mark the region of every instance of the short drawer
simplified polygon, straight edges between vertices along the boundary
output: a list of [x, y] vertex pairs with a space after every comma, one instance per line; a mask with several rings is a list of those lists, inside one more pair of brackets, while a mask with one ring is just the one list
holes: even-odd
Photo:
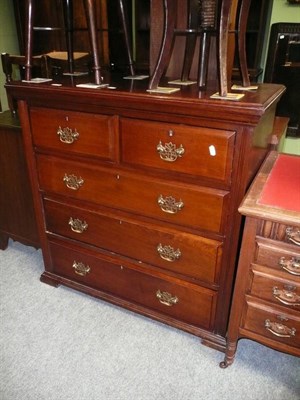
[[300, 344], [300, 315], [295, 312], [293, 313], [279, 306], [277, 307], [273, 307], [266, 302], [258, 302], [249, 297], [244, 311], [244, 321], [242, 327], [248, 330], [267, 338], [299, 348]]
[[129, 257], [143, 263], [147, 263], [174, 273], [216, 285], [218, 279], [222, 256], [222, 242], [210, 239], [169, 228], [162, 227], [142, 221], [121, 216], [88, 211], [77, 207], [46, 199], [44, 203], [45, 209], [47, 231], [84, 242], [121, 255]]
[[267, 300], [294, 310], [300, 310], [300, 279], [287, 279], [284, 273], [280, 272], [273, 272], [273, 270], [254, 265], [252, 268], [252, 274], [253, 276], [250, 294], [252, 295]]
[[122, 162], [131, 164], [188, 174], [216, 180], [228, 184], [230, 181], [231, 175], [235, 134], [233, 131], [220, 130], [216, 129], [164, 123], [152, 122], [141, 120], [127, 119], [120, 119], [121, 147]]
[[68, 152], [68, 153], [85, 154], [107, 160], [115, 160], [117, 137], [117, 117], [111, 116], [52, 109], [36, 108], [31, 108], [30, 113], [31, 125], [34, 145], [41, 148], [49, 148], [54, 150]]
[[207, 329], [211, 329], [213, 323], [215, 310], [216, 293], [210, 290], [192, 284], [180, 283], [177, 279], [176, 283], [170, 279], [160, 277], [132, 269], [129, 265], [121, 264], [111, 258], [106, 258], [98, 253], [85, 250], [84, 248], [70, 246], [65, 243], [60, 242], [56, 243], [50, 242], [50, 248], [53, 265], [53, 272], [59, 276], [75, 281], [89, 287], [109, 294], [156, 311], [193, 325]]
[[176, 224], [194, 227], [198, 229], [219, 232], [223, 232], [228, 202], [228, 192], [198, 186], [147, 178], [143, 175], [133, 174], [115, 170], [78, 162], [67, 162], [60, 158], [37, 155], [37, 165], [41, 190], [64, 195], [78, 199], [92, 202], [116, 209], [124, 210]]
[[257, 250], [255, 260], [256, 263], [270, 267], [279, 270], [285, 271], [286, 274], [296, 277], [300, 277], [300, 248], [295, 245], [262, 238], [257, 238]]

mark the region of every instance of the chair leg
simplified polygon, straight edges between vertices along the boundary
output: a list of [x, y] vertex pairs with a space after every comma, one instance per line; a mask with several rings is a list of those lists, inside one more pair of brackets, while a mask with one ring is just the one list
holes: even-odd
[[201, 37], [201, 44], [199, 57], [198, 78], [198, 85], [201, 90], [205, 89], [207, 85], [207, 79], [208, 67], [210, 48], [211, 36], [211, 32], [209, 32], [205, 30], [202, 34]]
[[97, 36], [96, 21], [96, 13], [95, 0], [84, 0], [85, 11], [87, 20], [90, 39], [91, 46], [92, 50], [93, 60], [93, 65], [92, 69], [94, 70], [95, 80], [95, 84], [102, 84], [101, 68], [100, 64], [99, 49]]
[[26, 0], [26, 32], [25, 36], [26, 38], [25, 57], [25, 79], [27, 80], [31, 80], [32, 74], [31, 75], [32, 69], [32, 58], [33, 50], [32, 52], [33, 42], [33, 19], [34, 15], [35, 1], [33, 0]]
[[73, 0], [63, 0], [63, 10], [64, 22], [66, 33], [66, 43], [67, 47], [68, 63], [68, 72], [73, 74], [74, 70], [74, 62], [73, 35]]
[[4, 73], [6, 77], [6, 82], [8, 83], [12, 81], [12, 65], [10, 61], [9, 54], [7, 53], [3, 53], [1, 54], [2, 68]]
[[162, 43], [157, 62], [153, 73], [150, 79], [149, 86], [150, 91], [157, 88], [161, 78], [170, 60], [173, 41], [173, 36], [176, 23], [177, 7], [177, 0], [163, 0], [164, 14], [164, 23]]
[[217, 43], [218, 61], [219, 83], [219, 95], [222, 97], [227, 97], [228, 92], [227, 71], [227, 61], [228, 39], [229, 21], [231, 6], [233, 0], [221, 0], [220, 16], [219, 21], [218, 32], [217, 36], [218, 38]]
[[218, 0], [202, 0], [200, 3], [201, 6], [200, 11], [201, 19], [200, 24], [202, 32], [201, 37], [199, 57], [198, 76], [198, 85], [201, 90], [205, 89], [207, 85], [208, 64], [209, 62], [210, 48], [212, 35], [215, 35], [216, 31], [216, 23], [218, 12]]
[[132, 55], [132, 50], [130, 42], [129, 32], [128, 25], [128, 17], [126, 13], [125, 8], [124, 2], [123, 0], [119, 0], [119, 7], [122, 25], [125, 39], [126, 50], [127, 54], [130, 72], [130, 73], [133, 77], [135, 74], [134, 65]]
[[188, 32], [186, 38], [185, 50], [184, 59], [181, 77], [181, 81], [184, 82], [188, 80], [190, 72], [195, 51], [196, 43], [197, 39], [198, 17], [199, 0], [188, 0]]
[[250, 82], [247, 64], [246, 51], [246, 33], [247, 23], [251, 2], [251, 0], [241, 0], [241, 3], [239, 13], [237, 31], [238, 56], [239, 68], [242, 80], [242, 85], [245, 87], [250, 86]]
[[52, 63], [50, 57], [49, 57], [45, 54], [40, 57], [40, 64], [41, 72], [41, 76], [48, 78], [51, 78], [52, 74]]

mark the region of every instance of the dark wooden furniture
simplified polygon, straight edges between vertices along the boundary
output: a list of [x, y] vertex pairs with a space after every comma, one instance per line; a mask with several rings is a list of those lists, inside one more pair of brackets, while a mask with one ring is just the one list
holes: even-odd
[[[161, 0], [151, 0], [152, 13], [153, 21], [151, 25], [151, 47], [150, 43], [150, 0], [135, 1], [136, 11], [133, 15], [135, 20], [131, 20], [132, 8], [132, 0], [123, 0], [129, 16], [129, 37], [132, 30], [135, 36], [133, 40], [134, 44], [133, 55], [135, 68], [139, 71], [148, 72], [150, 66], [152, 73], [160, 46], [161, 28], [155, 21], [162, 20], [162, 11]], [[100, 65], [123, 71], [128, 69], [128, 61], [121, 20], [118, 16], [118, 0], [96, 0], [97, 34], [100, 45]], [[36, 10], [36, 26], [53, 28], [47, 31], [40, 29], [35, 31], [35, 39], [33, 47], [33, 55], [45, 54], [54, 51], [66, 51], [67, 47], [61, 0], [39, 0], [39, 6]], [[255, 82], [262, 71], [260, 63], [265, 27], [268, 23], [267, 18], [271, 0], [252, 0], [249, 15], [246, 33], [246, 40], [247, 62], [251, 80]], [[86, 20], [82, 1], [75, 1], [73, 5], [73, 35], [75, 52], [91, 52], [90, 48]], [[20, 54], [25, 54], [25, 4], [27, 0], [14, 0], [15, 11], [20, 50]], [[187, 0], [176, 0], [181, 8], [179, 23], [179, 28], [183, 30], [183, 24], [186, 20], [183, 3]], [[233, 73], [233, 79], [236, 83], [241, 79], [238, 69], [238, 58], [236, 57]], [[182, 48], [178, 52], [177, 39], [174, 51], [176, 63], [181, 62]], [[230, 37], [234, 36], [233, 31], [236, 26], [231, 26]], [[192, 79], [196, 78], [195, 69], [193, 65]], [[174, 76], [180, 77], [180, 70]], [[151, 54], [151, 60], [149, 60], [149, 50]], [[213, 70], [210, 65], [209, 73]], [[172, 70], [178, 65], [172, 66]], [[182, 42], [179, 37], [178, 42]]]
[[287, 136], [300, 137], [300, 23], [274, 23], [271, 28], [268, 53], [264, 81], [272, 83], [283, 83], [286, 87], [286, 91], [280, 102], [278, 103], [277, 114], [281, 116], [289, 117], [290, 120], [287, 132]]
[[[219, 366], [226, 367], [233, 363], [239, 338], [249, 338], [280, 351], [286, 352], [293, 355], [300, 356], [300, 174], [300, 158], [296, 156], [285, 155], [272, 152], [264, 164], [239, 210], [246, 218], [243, 240], [234, 293], [227, 338], [227, 343], [225, 359]], [[282, 192], [285, 196], [282, 202]]]
[[[96, 4], [95, 0], [83, 0], [84, 8], [87, 22], [90, 44], [92, 60], [92, 69], [94, 73], [95, 84], [101, 84], [102, 80], [100, 60], [99, 43], [97, 32], [96, 13]], [[29, 81], [32, 77], [32, 67], [34, 32], [34, 20], [36, 4], [35, 0], [26, 0], [25, 5], [25, 18], [26, 24], [25, 33], [25, 79]], [[68, 72], [73, 73], [74, 66], [73, 51], [74, 48], [73, 43], [73, 7], [72, 0], [63, 0], [62, 8], [65, 24], [67, 51]]]
[[[98, 43], [99, 57], [99, 64], [106, 69], [122, 70], [134, 76], [136, 68], [148, 71], [149, 65], [149, 38], [150, 0], [144, 0], [135, 4], [135, 14], [132, 9], [130, 0], [94, 0], [89, 2], [94, 10], [95, 18], [95, 25], [94, 40]], [[54, 52], [65, 52], [65, 63], [59, 62], [57, 67], [64, 72], [76, 70], [73, 66], [72, 53], [75, 52], [77, 56], [83, 53], [93, 54], [93, 49], [89, 35], [89, 28], [83, 0], [76, 1], [66, 0], [39, 0], [38, 7], [34, 7], [33, 20], [33, 33], [32, 54], [36, 56]], [[20, 50], [21, 54], [25, 54], [28, 41], [27, 40], [26, 14], [28, 9], [28, 0], [19, 0], [14, 3]], [[134, 42], [134, 49], [132, 49], [132, 42]], [[132, 21], [131, 15], [135, 15]], [[69, 57], [69, 69], [67, 62]], [[134, 39], [132, 36], [134, 31]]]
[[267, 154], [272, 133], [276, 104], [284, 89], [278, 85], [261, 85], [256, 93], [246, 93], [244, 98], [238, 102], [211, 100], [209, 91], [200, 98], [196, 86], [169, 96], [147, 94], [148, 81], [129, 81], [112, 76], [109, 84], [117, 89], [88, 89], [74, 86], [85, 78], [62, 81], [62, 86], [54, 86], [50, 83], [36, 84], [13, 82], [7, 85], [8, 93], [17, 99], [23, 130], [26, 155], [28, 161], [45, 266], [41, 281], [57, 286], [62, 284], [156, 319], [199, 336], [205, 344], [224, 350], [228, 316], [240, 233], [240, 218], [237, 209], [251, 180]]
[[[207, 72], [209, 63], [210, 43], [212, 35], [217, 38], [215, 47], [217, 56], [218, 72], [216, 79], [219, 83], [219, 92], [222, 97], [226, 97], [228, 92], [228, 63], [227, 59], [228, 49], [228, 38], [230, 22], [230, 11], [234, 0], [203, 0], [199, 2], [198, 0], [186, 0], [185, 4], [187, 17], [187, 26], [183, 29], [177, 29], [176, 22], [182, 14], [182, 7], [178, 7], [177, 1], [171, 0], [163, 0], [164, 22], [162, 42], [155, 67], [149, 83], [149, 89], [156, 89], [160, 81], [170, 62], [175, 35], [185, 35], [186, 41], [181, 78], [182, 84], [188, 80], [191, 69], [194, 56], [197, 37], [200, 37], [201, 44], [199, 54], [197, 84], [204, 89], [207, 85]], [[246, 25], [250, 4], [250, 0], [241, 0], [239, 8], [237, 28], [237, 44], [239, 65], [244, 86], [250, 86], [246, 61], [245, 39]]]
[[[25, 65], [26, 61], [25, 56], [16, 55], [12, 55], [7, 53], [2, 53], [1, 56], [2, 70], [5, 75], [7, 83], [11, 81], [16, 77], [12, 75], [18, 74], [17, 79], [25, 78], [24, 72], [25, 70]], [[32, 65], [32, 69], [38, 73], [38, 76], [44, 77], [45, 76], [49, 77], [48, 72], [47, 60], [47, 56], [34, 56], [31, 61]], [[13, 99], [7, 96], [9, 108], [12, 114], [16, 116], [17, 106]], [[16, 72], [15, 66], [19, 66], [19, 72]]]
[[22, 242], [24, 244], [39, 247], [39, 241], [33, 204], [31, 188], [28, 176], [28, 172], [24, 154], [21, 129], [18, 120], [12, 117], [10, 111], [6, 111], [0, 114], [0, 150], [1, 148], [0, 160], [0, 249], [4, 250], [7, 247], [9, 238]]
[[[72, 3], [68, 0], [39, 0], [37, 5], [34, 9], [33, 21], [34, 35], [34, 39], [32, 45], [32, 55], [38, 55], [50, 53], [54, 51], [67, 53], [68, 45], [68, 38], [72, 37], [73, 50], [77, 53], [86, 52], [91, 53], [89, 33], [83, 0], [73, 2], [73, 11], [70, 13], [63, 12], [63, 4]], [[95, 0], [96, 7], [97, 35], [97, 40], [100, 44], [100, 61], [101, 65], [108, 65], [109, 59], [107, 29], [106, 0]], [[25, 54], [27, 43], [27, 36], [26, 15], [28, 11], [28, 0], [14, 0], [14, 6], [19, 45], [21, 55]], [[65, 33], [69, 31], [70, 35]]]

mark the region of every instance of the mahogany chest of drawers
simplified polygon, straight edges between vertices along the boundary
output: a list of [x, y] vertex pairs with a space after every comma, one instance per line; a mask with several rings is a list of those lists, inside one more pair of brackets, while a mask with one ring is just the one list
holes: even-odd
[[32, 185], [45, 265], [41, 280], [53, 285], [63, 284], [197, 335], [206, 344], [221, 350], [225, 348], [225, 339], [240, 231], [240, 218], [237, 209], [249, 184], [268, 152], [276, 105], [284, 89], [278, 85], [262, 85], [256, 93], [246, 94], [242, 102], [230, 102], [200, 98], [196, 89], [189, 88], [168, 96], [148, 94], [144, 82], [128, 82], [123, 80], [115, 83], [116, 90], [103, 89], [99, 90], [78, 88], [66, 83], [61, 86], [54, 86], [50, 83], [38, 85], [14, 82], [6, 86], [11, 96], [17, 97]]
[[225, 360], [219, 366], [226, 367], [233, 363], [239, 337], [250, 338], [275, 349], [300, 357], [300, 157], [271, 152], [252, 185], [239, 210], [246, 216], [246, 220], [229, 324]]

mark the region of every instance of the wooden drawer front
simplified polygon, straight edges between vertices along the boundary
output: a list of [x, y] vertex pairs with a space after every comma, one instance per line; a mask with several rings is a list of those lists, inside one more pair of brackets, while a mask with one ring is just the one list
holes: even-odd
[[254, 301], [248, 297], [245, 311], [243, 327], [248, 330], [266, 337], [291, 346], [300, 347], [300, 315], [295, 312], [293, 313], [287, 311], [281, 307], [270, 307], [267, 303]]
[[293, 279], [287, 280], [284, 273], [279, 272], [275, 274], [270, 274], [270, 270], [266, 268], [257, 267], [253, 266], [252, 272], [253, 278], [251, 289], [251, 294], [260, 298], [271, 301], [275, 303], [286, 307], [292, 309], [300, 310], [300, 279]]
[[279, 243], [275, 241], [270, 240], [266, 240], [258, 238], [257, 241], [257, 253], [255, 258], [256, 264], [264, 265], [275, 269], [284, 271], [288, 275], [296, 277], [300, 277], [300, 248], [295, 245], [284, 243]]
[[108, 160], [114, 160], [115, 156], [117, 137], [117, 117], [69, 111], [38, 108], [34, 108], [30, 110], [32, 132], [34, 144], [38, 147], [49, 148], [70, 153], [85, 154]]
[[200, 128], [181, 125], [162, 123], [149, 122], [141, 120], [121, 119], [121, 128], [122, 147], [121, 154], [123, 162], [153, 168], [157, 168], [215, 179], [225, 183], [229, 183], [231, 174], [233, 154], [233, 149], [235, 137], [234, 132], [207, 128]]
[[46, 222], [48, 231], [100, 247], [109, 251], [127, 256], [142, 262], [154, 265], [172, 272], [177, 273], [210, 283], [216, 283], [218, 279], [218, 273], [220, 268], [222, 253], [222, 243], [217, 241], [171, 229], [167, 229], [143, 222], [127, 218], [85, 211], [85, 210], [45, 199]]
[[210, 329], [213, 324], [216, 295], [213, 291], [190, 284], [174, 282], [169, 278], [164, 279], [142, 272], [134, 270], [127, 265], [114, 262], [112, 258], [107, 259], [99, 254], [91, 252], [79, 247], [74, 248], [66, 244], [50, 243], [54, 271], [53, 272], [58, 275], [110, 294], [168, 315], [177, 319], [203, 328]]
[[[158, 180], [147, 179], [142, 175], [134, 175], [98, 167], [93, 168], [83, 163], [67, 162], [59, 158], [37, 155], [40, 184], [41, 190], [57, 193], [119, 209], [125, 210], [177, 224], [196, 227], [205, 230], [220, 232], [224, 229], [222, 218], [223, 210], [227, 204], [227, 192], [201, 187], [182, 185], [177, 185]], [[79, 188], [75, 190], [68, 188], [64, 179], [73, 178], [74, 175], [79, 183]], [[173, 203], [175, 203], [175, 210], [168, 212]]]

